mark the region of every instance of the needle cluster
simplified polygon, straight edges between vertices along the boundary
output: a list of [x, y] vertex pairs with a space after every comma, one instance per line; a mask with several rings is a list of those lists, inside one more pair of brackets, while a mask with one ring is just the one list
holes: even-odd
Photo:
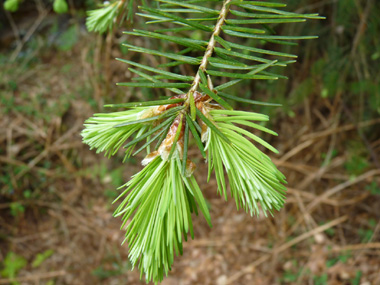
[[[227, 200], [229, 191], [238, 208], [242, 208], [252, 215], [267, 214], [281, 209], [285, 201], [285, 177], [256, 145], [261, 145], [276, 154], [276, 149], [257, 135], [251, 133], [253, 129], [271, 134], [278, 135], [262, 125], [270, 119], [264, 114], [234, 110], [232, 102], [242, 102], [250, 104], [275, 105], [240, 97], [227, 91], [230, 87], [246, 80], [273, 80], [284, 77], [273, 72], [272, 67], [284, 67], [295, 61], [295, 55], [243, 44], [247, 39], [258, 45], [263, 42], [279, 45], [294, 45], [295, 41], [316, 38], [312, 36], [287, 36], [277, 35], [274, 30], [276, 25], [322, 18], [315, 14], [300, 14], [281, 10], [287, 5], [268, 1], [218, 0], [190, 0], [184, 1], [158, 0], [141, 7], [137, 15], [147, 19], [146, 23], [156, 28], [149, 30], [135, 29], [126, 33], [131, 39], [137, 37], [152, 39], [160, 43], [155, 49], [134, 45], [130, 41], [124, 45], [131, 52], [157, 58], [162, 64], [154, 66], [124, 59], [117, 59], [129, 65], [129, 71], [137, 74], [133, 81], [117, 84], [129, 88], [141, 88], [164, 89], [169, 96], [163, 100], [114, 104], [105, 107], [125, 109], [124, 111], [98, 114], [87, 120], [82, 134], [84, 143], [111, 157], [123, 146], [126, 158], [146, 150], [146, 155], [142, 162], [144, 168], [119, 189], [124, 189], [116, 201], [121, 201], [114, 214], [122, 218], [122, 228], [126, 231], [125, 240], [129, 246], [129, 256], [133, 266], [138, 266], [148, 281], [160, 282], [172, 267], [175, 252], [182, 255], [182, 241], [194, 237], [192, 214], [201, 212], [211, 227], [210, 215], [206, 202], [193, 174], [196, 166], [192, 161], [188, 151], [192, 139], [208, 166], [208, 178], [214, 173], [218, 186], [218, 193]], [[91, 23], [102, 31], [110, 25], [103, 20], [113, 18], [117, 13], [113, 10], [120, 1], [116, 1], [104, 11], [105, 19], [97, 12], [93, 12]], [[171, 51], [166, 45], [179, 47], [179, 51]], [[195, 38], [188, 36], [196, 33], [202, 36]], [[194, 71], [184, 75], [181, 71]]]

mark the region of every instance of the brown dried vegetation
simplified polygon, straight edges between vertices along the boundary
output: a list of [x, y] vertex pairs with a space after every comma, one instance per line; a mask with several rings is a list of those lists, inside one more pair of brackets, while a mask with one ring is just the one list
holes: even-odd
[[[8, 253], [13, 252], [27, 260], [27, 264], [18, 272], [16, 280], [23, 284], [45, 284], [53, 279], [55, 284], [140, 284], [138, 270], [130, 272], [126, 246], [121, 246], [123, 232], [119, 230], [120, 221], [112, 217], [114, 189], [142, 167], [132, 160], [120, 167], [123, 154], [110, 160], [97, 155], [81, 143], [80, 133], [84, 120], [99, 110], [105, 101], [122, 100], [126, 102], [132, 97], [143, 99], [145, 95], [140, 91], [115, 88], [113, 83], [131, 76], [122, 64], [108, 59], [121, 56], [116, 37], [107, 41], [83, 31], [78, 32], [79, 41], [67, 51], [57, 51], [57, 47], [40, 44], [52, 17], [42, 12], [32, 22], [39, 21], [42, 26], [24, 25], [37, 47], [23, 59], [1, 63], [0, 80], [0, 231], [0, 270]], [[197, 169], [195, 173], [209, 203], [213, 226], [211, 230], [203, 219], [194, 219], [195, 239], [185, 243], [184, 256], [176, 258], [172, 273], [162, 284], [328, 284], [372, 284], [380, 284], [380, 168], [379, 161], [380, 147], [379, 116], [358, 120], [352, 115], [366, 110], [346, 101], [341, 91], [324, 99], [316, 90], [292, 108], [293, 117], [280, 113], [274, 118], [273, 127], [280, 135], [271, 142], [280, 150], [280, 155], [271, 158], [288, 178], [288, 198], [284, 209], [271, 218], [253, 218], [237, 209], [231, 198], [227, 203], [216, 195], [216, 182], [205, 183], [207, 170], [199, 154], [191, 153], [192, 158], [197, 156]], [[308, 71], [320, 55], [309, 46], [300, 46], [313, 52], [314, 58], [304, 58], [290, 71], [291, 79], [285, 85], [290, 94], [304, 78], [310, 76]], [[21, 35], [10, 40], [3, 37], [2, 57], [16, 58], [22, 50], [30, 48]], [[367, 164], [356, 173], [348, 168], [350, 160], [356, 167], [361, 161], [352, 162], [353, 152], [347, 152], [347, 141], [363, 145], [362, 156]], [[37, 255], [49, 249], [54, 253], [40, 265], [34, 268], [31, 264]], [[355, 49], [364, 33], [359, 22], [351, 50], [359, 57], [363, 54]], [[367, 6], [362, 6], [360, 17], [365, 20]], [[10, 284], [10, 279], [2, 277], [0, 284]], [[309, 1], [323, 8], [322, 1]], [[262, 99], [269, 95], [264, 93], [253, 99]], [[10, 47], [16, 45], [14, 52]]]

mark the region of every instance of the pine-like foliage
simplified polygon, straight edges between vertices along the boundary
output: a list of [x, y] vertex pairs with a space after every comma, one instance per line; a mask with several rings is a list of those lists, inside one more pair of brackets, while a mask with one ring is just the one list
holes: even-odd
[[110, 2], [106, 0], [98, 9], [87, 11], [88, 16], [86, 22], [87, 30], [102, 33], [112, 29], [116, 22], [123, 22], [123, 18], [129, 20], [133, 18], [133, 10], [134, 0], [115, 0]]
[[[142, 163], [146, 167], [122, 187], [123, 191], [118, 199], [123, 200], [115, 212], [115, 216], [121, 216], [129, 248], [129, 256], [133, 266], [137, 265], [146, 276], [146, 281], [160, 282], [172, 267], [174, 252], [182, 253], [182, 239], [187, 239], [188, 232], [193, 237], [191, 213], [198, 213], [198, 207], [211, 226], [209, 213], [201, 191], [193, 175], [195, 167], [188, 154], [189, 141], [191, 136], [208, 165], [209, 177], [214, 173], [218, 184], [218, 193], [226, 199], [228, 187], [237, 205], [251, 214], [272, 214], [283, 206], [285, 199], [285, 177], [255, 144], [259, 144], [274, 152], [278, 151], [248, 129], [255, 129], [277, 135], [259, 123], [269, 120], [268, 116], [257, 113], [233, 110], [231, 101], [253, 104], [271, 104], [243, 98], [224, 91], [230, 87], [244, 80], [272, 80], [282, 77], [270, 71], [273, 66], [283, 66], [295, 61], [295, 55], [240, 44], [247, 39], [279, 45], [291, 45], [299, 40], [316, 38], [312, 36], [279, 36], [273, 30], [279, 24], [322, 18], [315, 14], [299, 14], [281, 10], [287, 5], [268, 1], [216, 0], [192, 0], [184, 1], [158, 0], [141, 7], [138, 15], [147, 19], [154, 29], [146, 30], [137, 29], [125, 33], [132, 37], [150, 38], [160, 44], [154, 49], [124, 43], [129, 51], [158, 58], [157, 62], [166, 62], [158, 66], [147, 65], [124, 59], [117, 59], [130, 66], [129, 70], [136, 74], [134, 81], [119, 83], [120, 86], [160, 89], [166, 89], [166, 95], [170, 94], [168, 98], [155, 101], [116, 104], [106, 106], [128, 109], [120, 112], [97, 114], [88, 120], [82, 133], [84, 142], [109, 156], [114, 155], [123, 145], [126, 157], [147, 150], [147, 155]], [[173, 52], [167, 46], [179, 46], [179, 51]], [[100, 27], [106, 27], [104, 21], [100, 20]], [[97, 23], [94, 12], [93, 25]], [[198, 35], [196, 39], [190, 35]]]

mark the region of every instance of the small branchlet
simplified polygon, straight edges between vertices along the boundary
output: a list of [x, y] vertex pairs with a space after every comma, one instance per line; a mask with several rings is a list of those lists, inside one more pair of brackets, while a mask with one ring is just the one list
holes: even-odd
[[[316, 38], [311, 36], [281, 36], [273, 33], [274, 26], [282, 23], [301, 22], [307, 19], [322, 19], [316, 14], [299, 14], [282, 10], [285, 4], [262, 1], [191, 1], [157, 0], [152, 7], [142, 6], [138, 15], [148, 19], [147, 23], [165, 26], [151, 31], [136, 29], [125, 34], [135, 37], [149, 38], [158, 41], [157, 50], [126, 44], [129, 51], [165, 59], [162, 64], [155, 67], [123, 59], [119, 60], [135, 67], [128, 69], [137, 75], [136, 82], [119, 82], [119, 86], [164, 89], [173, 96], [168, 99], [154, 101], [125, 103], [106, 106], [130, 109], [120, 112], [97, 114], [88, 120], [82, 133], [84, 142], [109, 156], [114, 155], [124, 145], [125, 156], [135, 155], [146, 149], [148, 153], [142, 161], [144, 168], [119, 189], [124, 189], [117, 200], [122, 200], [115, 212], [115, 216], [121, 216], [126, 233], [125, 241], [129, 244], [129, 256], [133, 266], [139, 264], [141, 274], [145, 273], [146, 281], [160, 282], [171, 268], [175, 252], [182, 255], [182, 239], [187, 239], [187, 234], [194, 238], [191, 214], [201, 212], [211, 226], [209, 212], [203, 195], [193, 175], [195, 167], [188, 152], [191, 136], [208, 166], [208, 180], [214, 172], [218, 187], [218, 193], [227, 200], [229, 191], [236, 202], [237, 208], [241, 208], [253, 215], [274, 214], [274, 210], [280, 210], [285, 201], [285, 177], [272, 162], [255, 144], [259, 144], [277, 154], [277, 149], [247, 129], [254, 129], [277, 136], [262, 124], [269, 120], [267, 115], [251, 112], [234, 110], [232, 101], [256, 105], [277, 106], [271, 103], [242, 98], [224, 91], [244, 80], [273, 80], [284, 77], [272, 72], [271, 67], [283, 67], [294, 62], [295, 55], [244, 45], [244, 39], [275, 44], [291, 44], [296, 40]], [[101, 10], [93, 13], [91, 25], [94, 30], [105, 31], [118, 14], [116, 1]], [[180, 52], [164, 48], [166, 43], [178, 45]], [[183, 33], [201, 34], [202, 38], [193, 39]], [[179, 70], [195, 70], [194, 74], [179, 74]], [[178, 69], [180, 65], [188, 65], [188, 68]]]

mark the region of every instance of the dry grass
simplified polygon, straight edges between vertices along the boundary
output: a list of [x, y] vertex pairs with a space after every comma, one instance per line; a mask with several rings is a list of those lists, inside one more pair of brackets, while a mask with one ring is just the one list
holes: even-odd
[[[53, 49], [38, 49], [35, 54], [39, 59], [35, 64], [30, 57], [21, 62], [3, 64], [0, 76], [1, 97], [0, 144], [0, 214], [0, 261], [4, 260], [8, 252], [13, 252], [25, 258], [28, 263], [18, 274], [16, 280], [23, 284], [66, 284], [139, 284], [139, 273], [135, 270], [130, 273], [126, 246], [120, 246], [124, 234], [119, 229], [120, 221], [112, 217], [111, 192], [106, 190], [115, 188], [113, 173], [122, 173], [115, 178], [126, 180], [141, 167], [132, 161], [120, 167], [120, 157], [108, 160], [90, 151], [82, 144], [79, 134], [84, 120], [102, 105], [105, 98], [121, 98], [126, 101], [132, 94], [112, 87], [106, 91], [102, 86], [125, 79], [125, 68], [111, 61], [106, 69], [108, 76], [102, 77], [101, 62], [106, 58], [120, 56], [117, 45], [111, 48], [99, 38], [85, 35], [79, 43], [68, 52], [57, 52]], [[195, 239], [185, 244], [184, 256], [176, 258], [173, 271], [162, 284], [328, 284], [356, 284], [380, 284], [380, 195], [369, 192], [368, 185], [380, 186], [380, 170], [373, 161], [359, 175], [351, 176], [344, 164], [351, 158], [345, 147], [346, 141], [361, 141], [358, 131], [366, 128], [379, 129], [380, 119], [374, 118], [356, 123], [348, 120], [344, 110], [348, 108], [340, 95], [328, 100], [311, 95], [295, 112], [295, 116], [277, 119], [273, 128], [281, 135], [271, 142], [279, 148], [281, 155], [272, 158], [287, 177], [289, 182], [287, 203], [284, 209], [272, 218], [253, 218], [241, 211], [237, 211], [233, 200], [226, 202], [216, 195], [216, 181], [205, 184], [205, 165], [199, 162], [196, 174], [210, 204], [213, 226], [211, 230], [201, 218], [195, 220]], [[380, 136], [375, 134], [367, 141], [368, 159], [380, 156]], [[50, 249], [55, 252], [36, 269], [30, 265], [38, 254]], [[2, 278], [0, 284], [10, 284], [10, 279]], [[16, 82], [17, 88], [9, 88], [9, 82]]]

